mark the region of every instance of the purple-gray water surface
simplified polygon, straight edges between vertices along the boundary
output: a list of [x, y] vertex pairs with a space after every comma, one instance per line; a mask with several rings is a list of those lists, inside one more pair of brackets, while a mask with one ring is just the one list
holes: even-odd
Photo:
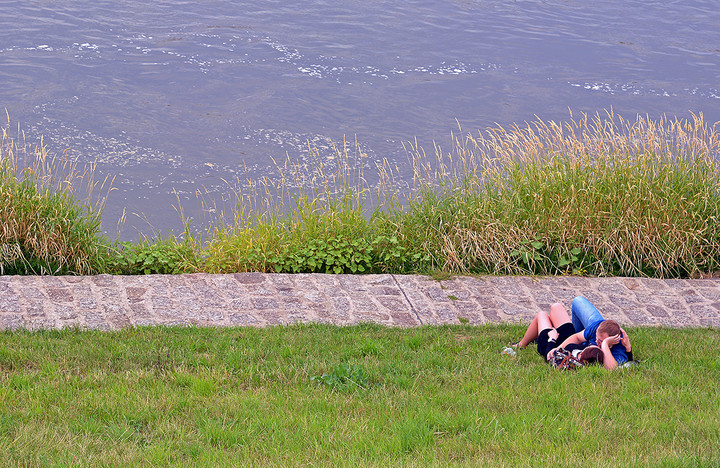
[[[52, 154], [63, 154], [82, 163], [97, 161], [99, 173], [117, 177], [103, 216], [105, 229], [112, 235], [121, 212], [144, 214], [156, 230], [179, 229], [181, 222], [172, 207], [176, 193], [187, 202], [186, 215], [195, 216], [194, 191], [201, 189], [220, 199], [230, 191], [224, 180], [273, 174], [273, 160], [307, 158], [308, 142], [329, 158], [331, 142], [357, 138], [370, 164], [385, 158], [407, 168], [402, 142], [417, 138], [421, 144], [448, 143], [451, 131], [484, 129], [496, 123], [505, 125], [539, 119], [568, 120], [569, 111], [593, 113], [611, 108], [625, 118], [637, 115], [690, 117], [690, 112], [703, 113], [708, 122], [720, 121], [720, 9], [715, 1], [661, 1], [613, 0], [597, 3], [571, 0], [482, 1], [478, 0], [396, 0], [198, 1], [78, 0], [71, 2], [19, 1], [4, 1], [0, 24], [0, 105], [31, 139], [42, 139]], [[152, 233], [149, 225], [131, 214], [121, 237], [136, 240], [138, 232]]]

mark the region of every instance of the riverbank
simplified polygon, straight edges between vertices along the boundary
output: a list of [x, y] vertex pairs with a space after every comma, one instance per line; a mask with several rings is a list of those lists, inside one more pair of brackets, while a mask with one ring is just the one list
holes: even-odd
[[695, 327], [720, 327], [720, 279], [686, 280], [667, 280], [638, 278], [528, 277], [447, 277], [443, 279], [412, 275], [353, 275], [240, 273], [231, 275], [192, 274], [185, 275], [111, 276], [0, 276], [0, 329], [36, 329], [77, 328], [115, 330], [135, 326], [264, 326], [299, 323], [322, 323], [347, 326], [369, 322], [389, 326], [413, 327], [422, 325], [528, 323], [539, 310], [549, 310], [551, 303], [560, 302], [568, 307], [573, 297], [581, 295], [591, 300], [605, 316], [628, 326]]
[[667, 278], [702, 277], [720, 271], [720, 132], [697, 115], [689, 120], [651, 120], [639, 116], [630, 121], [609, 112], [605, 115], [586, 116], [562, 123], [536, 121], [524, 127], [496, 128], [455, 138], [449, 152], [437, 147], [434, 158], [415, 145], [406, 148], [412, 161], [414, 186], [403, 190], [389, 164], [379, 168], [380, 182], [373, 188], [366, 183], [362, 152], [353, 153], [349, 144], [336, 147], [337, 158], [331, 163], [275, 165], [279, 175], [252, 182], [250, 193], [235, 191], [228, 212], [207, 201], [206, 208], [216, 221], [203, 237], [192, 234], [192, 220], [183, 218], [185, 233], [178, 236], [149, 236], [136, 243], [118, 243], [102, 235], [99, 218], [105, 198], [83, 201], [76, 197], [83, 187], [96, 190], [92, 170], [77, 170], [66, 162], [50, 165], [43, 149], [30, 150], [3, 135], [0, 214], [7, 221], [0, 233], [0, 265], [7, 274], [136, 274], [268, 272], [285, 273], [432, 273], [521, 275], [629, 276]]

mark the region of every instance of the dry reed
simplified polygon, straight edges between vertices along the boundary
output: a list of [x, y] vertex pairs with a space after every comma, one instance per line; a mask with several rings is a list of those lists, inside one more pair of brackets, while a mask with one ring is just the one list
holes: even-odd
[[[451, 153], [436, 148], [436, 159], [430, 160], [418, 145], [409, 146], [418, 194], [401, 217], [409, 224], [400, 228], [409, 242], [432, 249], [440, 267], [453, 271], [472, 272], [553, 274], [572, 271], [601, 275], [651, 275], [661, 277], [694, 275], [720, 269], [720, 176], [720, 136], [717, 125], [709, 126], [699, 114], [688, 120], [641, 117], [629, 121], [608, 111], [606, 115], [584, 116], [562, 123], [535, 121], [525, 126], [495, 127], [482, 134], [456, 137]], [[571, 262], [560, 269], [561, 258]], [[570, 253], [576, 247], [582, 251], [578, 256]]]

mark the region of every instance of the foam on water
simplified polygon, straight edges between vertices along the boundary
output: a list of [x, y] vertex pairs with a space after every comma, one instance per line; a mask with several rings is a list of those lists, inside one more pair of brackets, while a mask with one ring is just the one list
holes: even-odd
[[613, 95], [618, 94], [627, 94], [641, 96], [676, 97], [681, 95], [696, 96], [709, 99], [720, 99], [720, 90], [713, 88], [699, 89], [701, 88], [685, 88], [673, 90], [653, 88], [641, 85], [635, 82], [623, 83], [589, 82], [579, 83], [567, 82], [570, 86], [590, 91], [600, 92]]

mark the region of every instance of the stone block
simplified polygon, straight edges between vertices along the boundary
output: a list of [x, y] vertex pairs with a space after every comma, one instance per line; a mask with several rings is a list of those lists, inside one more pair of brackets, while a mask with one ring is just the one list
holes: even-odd
[[173, 308], [174, 304], [171, 298], [163, 296], [153, 295], [152, 298], [152, 307], [155, 309], [169, 308]]
[[391, 297], [382, 296], [375, 299], [383, 306], [392, 312], [404, 312], [410, 310], [409, 304], [403, 300]]
[[421, 324], [414, 315], [410, 313], [395, 312], [391, 312], [391, 317], [394, 325], [404, 327], [418, 326]]
[[47, 296], [41, 289], [31, 286], [23, 287], [19, 289], [20, 294], [24, 297], [30, 299], [37, 299], [41, 300], [47, 298]]
[[0, 314], [8, 314], [19, 313], [21, 312], [21, 308], [17, 297], [0, 296]]
[[228, 324], [235, 326], [257, 326], [262, 323], [253, 315], [244, 313], [233, 313], [235, 312], [227, 314], [227, 320]]
[[689, 289], [685, 289], [680, 292], [681, 297], [684, 299], [687, 304], [693, 304], [703, 302], [705, 302], [705, 299], [693, 290]]
[[380, 296], [401, 296], [401, 292], [396, 286], [395, 288], [387, 286], [375, 286], [370, 288], [369, 293], [373, 295]]
[[253, 298], [252, 300], [253, 308], [261, 310], [277, 310], [280, 308], [277, 300], [270, 298]]
[[238, 273], [233, 275], [234, 278], [238, 283], [246, 285], [253, 285], [263, 283], [265, 279], [265, 274], [259, 273], [251, 272], [249, 273]]
[[627, 296], [623, 296], [611, 294], [609, 298], [612, 303], [622, 309], [638, 308], [640, 306], [636, 301], [632, 300]]
[[59, 303], [73, 302], [74, 298], [70, 290], [66, 288], [48, 288], [47, 293], [48, 297], [55, 303], [61, 302]]
[[655, 292], [660, 291], [667, 290], [668, 288], [667, 284], [663, 280], [657, 279], [653, 279], [644, 278], [642, 281], [644, 287]]
[[93, 284], [100, 287], [111, 287], [115, 286], [115, 284], [113, 276], [102, 274], [104, 275], [93, 276], [92, 279]]
[[97, 302], [94, 297], [82, 297], [77, 300], [77, 304], [83, 309], [96, 309], [98, 306]]
[[705, 298], [711, 301], [720, 301], [720, 288], [696, 288], [696, 291]]
[[657, 318], [670, 317], [670, 316], [669, 312], [662, 307], [651, 305], [650, 305], [646, 307], [646, 309], [651, 315], [652, 316]]
[[44, 330], [56, 329], [57, 327], [56, 321], [54, 319], [44, 316], [40, 316], [38, 317], [32, 317], [25, 320], [25, 328], [31, 331]]
[[233, 299], [228, 302], [226, 306], [228, 310], [242, 311], [246, 311], [251, 309], [254, 307], [249, 297], [245, 297], [241, 298]]
[[445, 291], [438, 287], [433, 287], [427, 289], [424, 291], [427, 297], [436, 302], [448, 302], [449, 300]]
[[0, 328], [4, 329], [15, 330], [21, 329], [25, 328], [25, 321], [22, 315], [13, 313], [9, 314], [4, 314], [0, 315]]
[[66, 305], [55, 305], [55, 314], [59, 320], [73, 320], [77, 318], [77, 313], [74, 307]]
[[148, 289], [144, 287], [127, 287], [126, 290], [126, 294], [129, 302], [133, 303], [134, 302], [139, 302], [145, 300], [145, 294]]
[[627, 288], [622, 284], [614, 281], [606, 280], [597, 286], [597, 291], [605, 294], [612, 295], [625, 295], [629, 292]]
[[704, 327], [720, 328], [720, 318], [716, 317], [709, 317], [705, 318], [701, 318], [699, 321], [700, 325]]

